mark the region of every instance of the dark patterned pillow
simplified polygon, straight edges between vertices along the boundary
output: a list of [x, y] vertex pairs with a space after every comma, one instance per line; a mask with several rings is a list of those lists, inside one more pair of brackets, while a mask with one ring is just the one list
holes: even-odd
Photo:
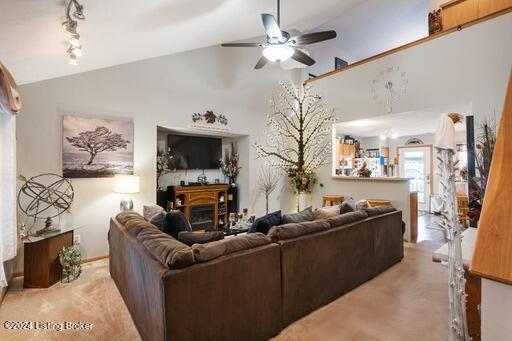
[[261, 232], [259, 233], [267, 234], [271, 227], [275, 226], [280, 225], [282, 224], [282, 220], [281, 211], [278, 211], [271, 213], [259, 218], [255, 220], [250, 229], [249, 233]]
[[299, 223], [303, 222], [312, 221], [314, 217], [312, 207], [309, 207], [300, 212], [282, 215], [283, 224], [294, 223]]
[[340, 204], [340, 214], [342, 214], [356, 211], [356, 205], [353, 199], [351, 198], [349, 198], [345, 200]]
[[178, 234], [182, 231], [192, 231], [191, 226], [189, 222], [183, 213], [179, 210], [170, 210], [166, 215], [162, 222], [162, 231], [168, 234], [178, 240]]

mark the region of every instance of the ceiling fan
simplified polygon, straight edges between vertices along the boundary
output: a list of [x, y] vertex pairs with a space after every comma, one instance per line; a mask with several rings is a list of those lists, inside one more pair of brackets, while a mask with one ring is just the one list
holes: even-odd
[[265, 31], [267, 35], [267, 41], [262, 43], [254, 43], [250, 42], [244, 43], [225, 43], [220, 45], [224, 47], [263, 47], [263, 55], [256, 64], [255, 69], [260, 69], [266, 65], [269, 61], [276, 62], [282, 62], [291, 58], [310, 67], [316, 61], [312, 58], [301, 49], [299, 47], [310, 44], [332, 39], [336, 37], [336, 31], [326, 31], [303, 34], [297, 36], [291, 37], [289, 33], [280, 29], [280, 0], [277, 0], [277, 20], [272, 14], [261, 14], [262, 19]]

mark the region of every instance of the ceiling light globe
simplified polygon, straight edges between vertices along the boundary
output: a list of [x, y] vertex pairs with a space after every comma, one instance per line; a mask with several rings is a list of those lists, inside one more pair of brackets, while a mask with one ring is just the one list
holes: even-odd
[[278, 44], [274, 45], [270, 45], [266, 47], [263, 51], [263, 55], [269, 60], [273, 62], [282, 62], [289, 59], [294, 54], [294, 50], [290, 47], [286, 45]]

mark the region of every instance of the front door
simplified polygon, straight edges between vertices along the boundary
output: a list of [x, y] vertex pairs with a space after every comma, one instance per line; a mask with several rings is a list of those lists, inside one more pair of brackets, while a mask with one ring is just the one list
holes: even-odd
[[410, 188], [411, 192], [418, 192], [418, 209], [424, 211], [429, 211], [429, 207], [431, 190], [431, 161], [431, 146], [426, 146], [410, 147], [399, 147], [399, 159], [400, 175], [401, 177], [410, 178]]

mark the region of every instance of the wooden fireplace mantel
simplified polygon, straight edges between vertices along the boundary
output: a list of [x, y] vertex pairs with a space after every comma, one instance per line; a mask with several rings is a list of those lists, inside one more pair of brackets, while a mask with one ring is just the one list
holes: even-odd
[[215, 184], [213, 185], [183, 186], [174, 186], [170, 187], [168, 205], [168, 209], [174, 209], [181, 210], [189, 221], [191, 220], [191, 211], [194, 206], [210, 205], [214, 205], [214, 223], [212, 227], [207, 229], [219, 229], [219, 220], [226, 224], [228, 217], [228, 210], [227, 208], [229, 184]]

